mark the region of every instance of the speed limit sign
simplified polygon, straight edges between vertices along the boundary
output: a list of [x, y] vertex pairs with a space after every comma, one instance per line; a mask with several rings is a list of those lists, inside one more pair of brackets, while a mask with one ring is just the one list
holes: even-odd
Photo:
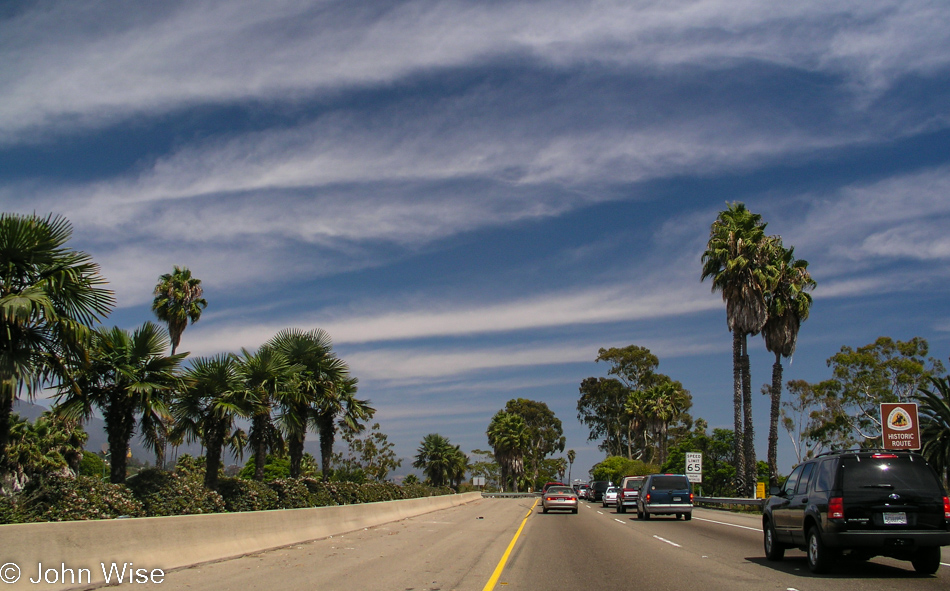
[[689, 452], [685, 454], [686, 458], [686, 475], [690, 482], [697, 483], [702, 483], [702, 453]]

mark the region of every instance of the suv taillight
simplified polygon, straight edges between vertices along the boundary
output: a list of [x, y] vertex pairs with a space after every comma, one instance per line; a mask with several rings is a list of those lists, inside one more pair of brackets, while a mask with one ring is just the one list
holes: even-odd
[[690, 493], [690, 503], [693, 503], [694, 496], [693, 493]]
[[831, 497], [828, 502], [828, 511], [827, 515], [828, 519], [844, 519], [843, 498], [841, 497]]
[[651, 498], [651, 497], [650, 493], [647, 493], [645, 498], [645, 502], [649, 503]]
[[944, 496], [943, 501], [945, 519], [950, 520], [950, 497]]

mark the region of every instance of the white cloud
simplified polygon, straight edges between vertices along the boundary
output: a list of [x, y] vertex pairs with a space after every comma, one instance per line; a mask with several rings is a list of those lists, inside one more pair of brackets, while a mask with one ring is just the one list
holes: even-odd
[[388, 83], [415, 73], [479, 63], [504, 55], [521, 54], [558, 66], [601, 62], [654, 69], [685, 65], [720, 68], [745, 59], [845, 75], [859, 85], [882, 89], [901, 76], [945, 70], [949, 62], [946, 4], [879, 1], [769, 3], [710, 0], [654, 2], [479, 2], [419, 0], [385, 8], [355, 10], [348, 2], [271, 1], [267, 2], [209, 0], [149, 9], [137, 4], [59, 2], [0, 22], [0, 59], [5, 64], [0, 93], [0, 141], [27, 141], [54, 129], [103, 124], [137, 113], [165, 112], [188, 105], [246, 100], [284, 100], [346, 86]]

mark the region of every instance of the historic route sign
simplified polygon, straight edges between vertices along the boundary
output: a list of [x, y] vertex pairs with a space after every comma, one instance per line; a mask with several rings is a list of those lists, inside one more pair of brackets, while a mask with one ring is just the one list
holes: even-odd
[[881, 409], [883, 448], [891, 450], [917, 450], [921, 448], [918, 421], [918, 408], [916, 403], [881, 403]]

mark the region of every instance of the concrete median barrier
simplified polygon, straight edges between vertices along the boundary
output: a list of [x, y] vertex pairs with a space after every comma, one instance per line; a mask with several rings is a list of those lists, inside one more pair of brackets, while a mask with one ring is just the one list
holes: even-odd
[[482, 498], [480, 493], [471, 493], [395, 501], [303, 509], [93, 521], [0, 525], [0, 579], [7, 584], [19, 572], [19, 580], [0, 589], [41, 589], [45, 591], [73, 588], [105, 583], [107, 578], [115, 582], [124, 566], [131, 582], [156, 582], [156, 569], [162, 571], [239, 556], [353, 531], [460, 505]]

